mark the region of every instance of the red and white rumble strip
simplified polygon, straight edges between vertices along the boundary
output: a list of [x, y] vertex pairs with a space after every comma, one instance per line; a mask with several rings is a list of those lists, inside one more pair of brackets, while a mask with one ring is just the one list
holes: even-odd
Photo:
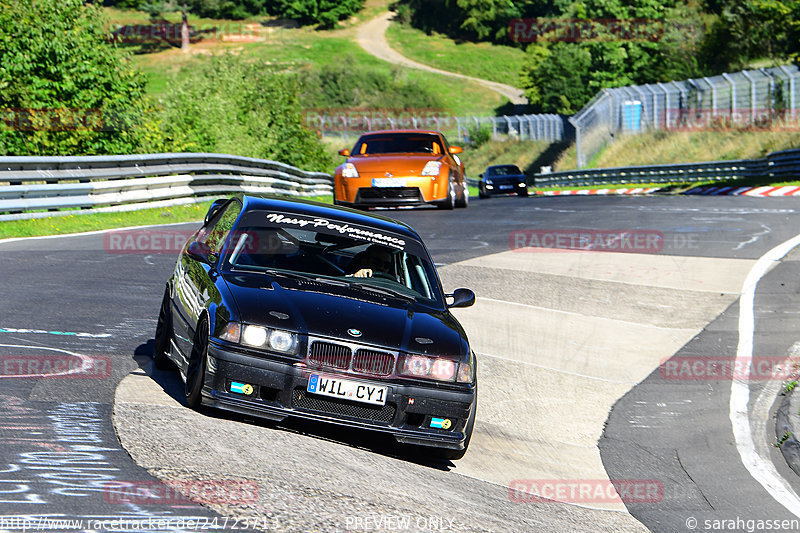
[[800, 186], [785, 186], [775, 187], [771, 186], [751, 187], [732, 187], [696, 187], [682, 194], [717, 195], [738, 195], [768, 197], [793, 196], [800, 196]]
[[661, 189], [657, 187], [652, 188], [640, 188], [604, 189], [587, 189], [565, 190], [543, 191], [536, 194], [548, 196], [571, 195], [611, 195], [615, 194], [622, 195], [650, 194]]
[[[696, 187], [680, 194], [687, 195], [741, 195], [748, 196], [771, 197], [800, 196], [800, 186], [787, 186], [735, 187], [731, 186], [725, 187], [705, 186], [703, 187]], [[535, 194], [546, 196], [577, 195], [636, 195], [649, 194], [662, 190], [659, 186], [651, 188], [594, 189], [555, 190], [539, 192]]]

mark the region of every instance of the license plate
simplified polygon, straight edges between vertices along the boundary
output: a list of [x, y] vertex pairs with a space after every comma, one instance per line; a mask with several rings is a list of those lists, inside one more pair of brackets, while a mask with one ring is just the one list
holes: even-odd
[[307, 392], [315, 394], [375, 405], [385, 405], [388, 387], [380, 386], [362, 382], [315, 374], [311, 374], [307, 388]]
[[500, 188], [501, 190], [505, 190], [513, 188], [513, 186], [511, 185], [501, 185]]
[[406, 187], [406, 178], [373, 178], [372, 183], [372, 187]]

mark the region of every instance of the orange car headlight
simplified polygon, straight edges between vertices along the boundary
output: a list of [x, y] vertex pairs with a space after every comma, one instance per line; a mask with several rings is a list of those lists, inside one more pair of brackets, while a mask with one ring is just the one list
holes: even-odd
[[346, 163], [342, 171], [342, 177], [347, 178], [358, 178], [359, 174], [354, 164], [350, 163]]
[[440, 161], [428, 161], [422, 171], [421, 176], [438, 176], [440, 172], [442, 164]]

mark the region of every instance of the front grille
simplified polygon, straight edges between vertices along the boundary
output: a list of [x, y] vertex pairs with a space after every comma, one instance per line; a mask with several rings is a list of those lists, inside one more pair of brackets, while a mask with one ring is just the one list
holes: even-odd
[[353, 359], [353, 363], [352, 367], [353, 371], [368, 374], [383, 376], [392, 374], [394, 369], [395, 359], [393, 354], [384, 352], [366, 349], [358, 349]]
[[373, 187], [371, 188], [359, 188], [360, 199], [418, 199], [421, 197], [419, 187]]
[[309, 364], [329, 367], [342, 370], [347, 370], [350, 365], [350, 361], [352, 354], [352, 350], [347, 346], [331, 343], [319, 341], [313, 341], [310, 346], [308, 360]]
[[359, 404], [346, 400], [319, 397], [309, 394], [303, 388], [298, 388], [293, 391], [292, 402], [293, 407], [305, 410], [337, 415], [383, 423], [389, 423], [394, 419], [396, 408], [393, 404], [387, 404], [383, 406], [375, 406]]

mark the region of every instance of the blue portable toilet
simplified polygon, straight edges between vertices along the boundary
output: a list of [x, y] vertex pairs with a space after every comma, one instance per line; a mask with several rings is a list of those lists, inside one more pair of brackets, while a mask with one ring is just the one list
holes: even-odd
[[641, 129], [641, 125], [642, 105], [641, 101], [635, 100], [628, 100], [623, 102], [623, 130], [630, 132], [639, 132]]

